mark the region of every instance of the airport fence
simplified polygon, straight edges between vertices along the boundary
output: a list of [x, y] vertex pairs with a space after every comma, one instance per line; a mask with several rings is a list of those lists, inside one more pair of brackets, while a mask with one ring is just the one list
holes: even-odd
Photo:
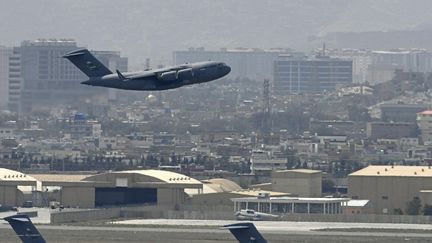
[[331, 215], [319, 214], [286, 214], [275, 220], [289, 221], [293, 221], [316, 222], [347, 222], [370, 223], [393, 223], [416, 224], [428, 224], [432, 223], [432, 216], [414, 215], [391, 215], [369, 214], [335, 214]]

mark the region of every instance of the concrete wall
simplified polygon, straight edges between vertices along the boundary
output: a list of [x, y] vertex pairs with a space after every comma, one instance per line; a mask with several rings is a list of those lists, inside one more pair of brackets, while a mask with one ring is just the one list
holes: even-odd
[[432, 216], [421, 216], [399, 215], [389, 215], [367, 214], [345, 215], [341, 214], [337, 215], [328, 215], [306, 214], [287, 214], [277, 220], [286, 221], [293, 221], [316, 222], [347, 222], [370, 223], [396, 223], [419, 224], [432, 224]]
[[60, 202], [65, 206], [84, 208], [94, 208], [95, 206], [95, 188], [93, 187], [63, 187], [61, 191]]
[[233, 212], [220, 211], [168, 211], [163, 215], [167, 217], [165, 218], [174, 219], [192, 219], [211, 220], [235, 220], [235, 217]]
[[51, 224], [57, 224], [71, 222], [82, 222], [100, 220], [105, 220], [109, 219], [120, 218], [121, 214], [121, 208], [110, 208], [108, 209], [96, 209], [80, 211], [57, 212], [51, 214]]
[[227, 192], [222, 192], [220, 193], [216, 193], [198, 194], [187, 200], [187, 205], [189, 205], [193, 207], [208, 206], [212, 207], [215, 206], [225, 206], [230, 207], [232, 211], [233, 209], [233, 203], [230, 198], [245, 197], [240, 195]]
[[405, 212], [407, 203], [415, 197], [420, 197], [420, 190], [432, 189], [432, 177], [417, 177], [401, 176], [397, 177], [387, 176], [348, 176], [348, 193], [350, 198], [357, 199], [369, 199], [373, 208], [373, 212], [377, 214], [382, 214], [384, 213], [393, 214], [395, 209], [400, 209]]
[[179, 208], [185, 201], [185, 194], [183, 189], [175, 188], [158, 188], [157, 191], [157, 204], [161, 206], [168, 206], [172, 208], [172, 209], [177, 208]]
[[17, 186], [11, 186], [4, 185], [0, 186], [0, 204], [1, 204], [5, 206], [22, 206], [23, 200], [22, 192], [20, 192], [17, 188]]
[[296, 195], [300, 197], [321, 197], [322, 183], [322, 173], [306, 173], [286, 171], [279, 172], [272, 172], [272, 191], [290, 193]]

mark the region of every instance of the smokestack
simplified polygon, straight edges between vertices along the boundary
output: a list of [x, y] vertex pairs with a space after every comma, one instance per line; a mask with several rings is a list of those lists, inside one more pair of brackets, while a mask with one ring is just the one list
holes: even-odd
[[326, 52], [325, 54], [326, 50], [326, 46], [324, 41], [323, 43], [323, 45], [322, 56], [325, 57], [326, 56]]

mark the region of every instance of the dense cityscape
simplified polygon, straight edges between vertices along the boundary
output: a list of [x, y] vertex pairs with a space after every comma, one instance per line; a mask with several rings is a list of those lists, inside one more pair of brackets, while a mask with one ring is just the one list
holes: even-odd
[[[108, 236], [109, 227], [130, 229], [125, 227], [165, 228], [185, 227], [192, 232], [167, 231], [187, 237], [193, 233], [188, 227], [203, 226], [202, 230], [227, 224], [234, 220], [264, 221], [255, 224], [268, 232], [273, 242], [287, 242], [284, 237], [298, 231], [307, 232], [288, 242], [322, 242], [324, 236], [332, 242], [361, 242], [353, 238], [363, 235], [353, 228], [363, 228], [371, 241], [394, 242], [404, 239], [404, 232], [412, 233], [413, 239], [431, 236], [432, 206], [432, 50], [422, 45], [430, 31], [408, 33], [391, 30], [379, 32], [333, 32], [308, 38], [308, 48], [298, 48], [294, 45], [267, 47], [228, 45], [223, 42], [206, 46], [188, 42], [188, 48], [168, 48], [171, 59], [149, 56], [128, 56], [123, 49], [113, 45], [112, 49], [88, 49], [120, 82], [129, 82], [128, 72], [155, 70], [160, 82], [164, 68], [178, 78], [175, 68], [202, 62], [217, 62], [229, 66], [229, 74], [217, 80], [159, 91], [135, 91], [85, 85], [81, 83], [90, 77], [65, 56], [81, 55], [78, 50], [88, 48], [88, 41], [60, 36], [19, 40], [13, 45], [0, 41], [0, 219], [17, 212], [32, 217], [35, 223], [61, 225], [67, 227], [106, 227], [107, 236], [94, 235], [76, 242], [115, 242], [116, 236]], [[48, 227], [46, 231], [53, 241], [65, 240]], [[0, 232], [7, 232], [6, 242], [17, 239], [0, 224]], [[409, 34], [418, 41], [409, 46], [403, 37]], [[233, 240], [223, 235], [224, 239], [209, 239], [208, 243]], [[385, 45], [386, 37], [394, 38], [396, 44]], [[313, 226], [289, 225], [294, 222], [304, 222]], [[89, 68], [99, 68], [93, 62], [86, 62]], [[361, 46], [370, 37], [372, 44]], [[68, 228], [62, 228], [60, 232], [73, 232]], [[132, 236], [125, 236], [124, 241], [132, 241]]]

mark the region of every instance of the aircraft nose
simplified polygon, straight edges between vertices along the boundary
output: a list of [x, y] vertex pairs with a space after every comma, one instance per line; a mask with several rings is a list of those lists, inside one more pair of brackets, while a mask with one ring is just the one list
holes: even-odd
[[229, 73], [230, 73], [231, 69], [231, 67], [226, 65], [225, 67], [224, 65], [224, 71], [225, 75]]

